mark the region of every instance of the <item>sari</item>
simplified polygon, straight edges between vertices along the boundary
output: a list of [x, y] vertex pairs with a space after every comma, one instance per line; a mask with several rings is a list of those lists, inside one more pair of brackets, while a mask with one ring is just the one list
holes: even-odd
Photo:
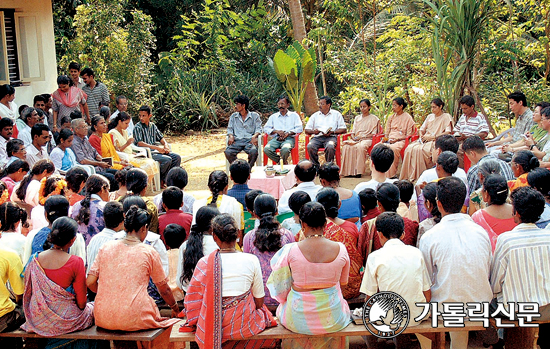
[[277, 344], [278, 340], [260, 340], [242, 341], [261, 332], [266, 328], [276, 326], [277, 323], [264, 303], [262, 308], [256, 309], [253, 295], [250, 291], [235, 297], [222, 297], [222, 263], [219, 249], [199, 260], [188, 288], [184, 303], [187, 322], [180, 328], [180, 332], [190, 332], [195, 330], [195, 337], [199, 348], [258, 348], [273, 347]]
[[114, 162], [121, 162], [120, 158], [116, 151], [113, 144], [112, 135], [107, 133], [103, 133], [101, 139], [96, 135], [94, 134], [89, 137], [89, 140], [91, 144], [98, 152], [103, 158], [111, 157], [113, 160], [113, 165], [110, 167], [116, 170], [119, 170], [123, 168], [123, 166], [119, 164], [115, 164]]
[[88, 303], [84, 310], [80, 310], [77, 305], [74, 294], [66, 290], [48, 278], [37, 260], [37, 255], [35, 255], [27, 266], [25, 273], [25, 292], [23, 296], [23, 307], [26, 318], [26, 322], [21, 327], [24, 331], [38, 334], [45, 337], [52, 337], [86, 329], [93, 325], [94, 321], [93, 312], [93, 303]]
[[366, 162], [368, 154], [368, 150], [372, 144], [372, 137], [379, 132], [380, 122], [377, 116], [370, 114], [365, 117], [361, 115], [356, 116], [353, 124], [352, 133], [360, 140], [356, 141], [350, 139], [343, 142], [341, 160], [342, 158], [342, 165], [340, 173], [341, 176], [348, 176], [361, 174], [365, 173], [367, 169]]
[[[434, 163], [432, 156], [432, 152], [435, 146], [435, 140], [433, 141], [424, 142], [420, 139], [416, 142], [409, 144], [405, 151], [400, 177], [401, 180], [406, 179], [414, 183], [426, 169], [433, 167]], [[436, 116], [433, 114], [428, 115], [425, 120], [420, 129], [426, 135], [437, 137], [446, 132], [450, 133], [452, 131], [453, 121], [452, 116], [447, 113], [443, 113], [442, 115]]]
[[514, 180], [509, 180], [508, 183], [510, 193], [514, 190], [518, 188], [527, 186], [529, 185], [527, 179], [528, 173], [525, 173], [521, 175]]
[[[155, 160], [147, 158], [134, 157], [132, 150], [130, 145], [123, 150], [124, 154], [128, 154], [129, 162], [134, 166], [145, 170], [148, 176], [151, 177], [160, 172], [158, 166]], [[126, 143], [129, 137], [127, 131], [123, 129], [123, 134], [120, 134], [117, 129], [112, 129], [109, 133], [113, 138], [113, 144], [118, 145], [119, 147]]]
[[[275, 254], [271, 261], [272, 272], [267, 283], [271, 296], [277, 300], [280, 304], [277, 309], [277, 316], [281, 324], [293, 332], [311, 335], [318, 335], [337, 332], [343, 330], [351, 321], [351, 312], [347, 303], [343, 298], [339, 283], [333, 287], [304, 292], [297, 292], [292, 288], [293, 278], [290, 266], [290, 255], [293, 247], [299, 248], [295, 242], [284, 246]], [[347, 342], [346, 337], [319, 337], [321, 338], [291, 339], [283, 341], [283, 348], [347, 348]]]
[[17, 105], [13, 102], [8, 102], [9, 106], [3, 105], [5, 104], [0, 103], [0, 117], [6, 117], [12, 120], [13, 121], [17, 119], [18, 115], [18, 109]]
[[517, 225], [514, 221], [513, 217], [508, 219], [498, 219], [489, 215], [484, 209], [477, 211], [471, 216], [472, 220], [478, 224], [487, 232], [491, 242], [492, 252], [494, 252], [496, 245], [497, 239], [499, 235], [505, 232], [511, 231]]
[[362, 276], [361, 269], [364, 265], [364, 260], [357, 247], [358, 245], [358, 241], [357, 237], [348, 232], [341, 227], [332, 222], [328, 222], [324, 232], [324, 236], [331, 241], [340, 242], [346, 247], [350, 260], [350, 268], [348, 285], [342, 286], [342, 294], [345, 299], [351, 299], [358, 296], [362, 281]]
[[386, 174], [387, 178], [392, 178], [397, 174], [399, 162], [401, 158], [401, 151], [405, 145], [405, 140], [408, 136], [412, 136], [415, 131], [415, 125], [414, 120], [410, 114], [404, 112], [399, 115], [394, 114], [387, 119], [385, 133], [389, 139], [399, 140], [388, 145], [394, 153], [394, 160], [390, 168]]

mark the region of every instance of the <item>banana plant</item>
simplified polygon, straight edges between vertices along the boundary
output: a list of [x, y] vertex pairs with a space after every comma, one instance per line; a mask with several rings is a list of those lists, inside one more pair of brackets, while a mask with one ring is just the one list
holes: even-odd
[[289, 45], [285, 51], [281, 50], [277, 51], [273, 59], [269, 59], [269, 65], [274, 71], [278, 79], [282, 84], [285, 91], [296, 112], [301, 113], [307, 84], [314, 81], [317, 66], [315, 50], [312, 48], [307, 49], [300, 43], [296, 40], [293, 44]]

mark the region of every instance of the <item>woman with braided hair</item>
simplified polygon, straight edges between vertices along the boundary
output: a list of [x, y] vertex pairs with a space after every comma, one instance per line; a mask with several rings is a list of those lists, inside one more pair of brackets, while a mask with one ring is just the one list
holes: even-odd
[[107, 201], [109, 200], [109, 183], [108, 179], [101, 175], [95, 174], [88, 178], [85, 188], [86, 194], [85, 198], [74, 205], [71, 216], [74, 219], [79, 223], [79, 231], [84, 237], [87, 246], [93, 236], [97, 234], [103, 230], [105, 226], [103, 215], [103, 210]]
[[[40, 182], [42, 178], [51, 176], [55, 170], [54, 164], [49, 160], [40, 160], [34, 164], [31, 170], [23, 179], [19, 184], [15, 186], [10, 199], [13, 202], [21, 202], [31, 207], [31, 208], [39, 205], [39, 196]], [[30, 209], [28, 211], [30, 214]]]
[[46, 177], [41, 180], [41, 185], [39, 191], [39, 205], [34, 207], [31, 212], [31, 220], [33, 229], [40, 229], [49, 225], [45, 217], [44, 212], [44, 206], [46, 199], [50, 196], [56, 195], [60, 195], [65, 196], [67, 184], [65, 180], [61, 176], [56, 175], [46, 178]]
[[[234, 218], [239, 230], [244, 230], [244, 215], [243, 206], [234, 198], [227, 195], [228, 185], [229, 179], [226, 173], [222, 171], [217, 170], [210, 173], [208, 181], [208, 186], [212, 194], [211, 196], [205, 199], [195, 201], [193, 205], [193, 220], [192, 224], [195, 224], [195, 219], [198, 209], [207, 205], [217, 207], [220, 213], [226, 213], [230, 215]], [[242, 243], [242, 239], [238, 238], [237, 242]]]
[[274, 197], [269, 194], [260, 194], [254, 201], [254, 207], [253, 216], [260, 220], [259, 226], [245, 235], [243, 245], [243, 252], [253, 254], [258, 257], [261, 267], [265, 294], [264, 303], [274, 312], [279, 303], [274, 299], [270, 297], [270, 293], [266, 286], [266, 283], [272, 271], [270, 263], [271, 259], [279, 249], [286, 244], [295, 242], [294, 236], [289, 230], [282, 228], [276, 218], [277, 212], [277, 203]]

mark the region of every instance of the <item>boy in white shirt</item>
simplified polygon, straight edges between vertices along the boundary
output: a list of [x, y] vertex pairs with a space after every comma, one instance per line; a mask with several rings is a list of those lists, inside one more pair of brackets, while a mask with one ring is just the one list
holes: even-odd
[[[390, 291], [398, 294], [405, 299], [409, 307], [410, 315], [409, 327], [421, 324], [413, 320], [422, 314], [423, 307], [415, 306], [417, 302], [429, 302], [431, 298], [431, 284], [426, 265], [421, 251], [413, 246], [405, 245], [400, 239], [404, 234], [404, 222], [402, 217], [394, 212], [384, 212], [376, 218], [376, 229], [383, 247], [368, 256], [360, 292], [367, 295], [367, 299], [380, 291]], [[402, 334], [393, 339], [397, 349], [410, 347], [410, 341], [408, 336]], [[374, 336], [363, 337], [367, 343], [369, 349], [378, 348], [378, 338]], [[416, 334], [422, 349], [431, 348], [431, 341], [422, 335]]]

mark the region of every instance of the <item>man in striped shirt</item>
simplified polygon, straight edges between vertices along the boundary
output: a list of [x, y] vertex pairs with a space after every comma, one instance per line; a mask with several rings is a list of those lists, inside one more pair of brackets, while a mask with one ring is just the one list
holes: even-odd
[[84, 68], [80, 74], [83, 80], [87, 84], [81, 88], [87, 94], [87, 104], [89, 111], [87, 117], [89, 121], [92, 117], [99, 114], [99, 104], [102, 102], [108, 106], [110, 101], [109, 94], [108, 90], [105, 84], [102, 83], [95, 80], [95, 74], [91, 68]]
[[540, 229], [535, 224], [543, 212], [545, 205], [544, 195], [530, 187], [521, 187], [511, 193], [514, 221], [520, 224], [511, 231], [506, 232], [498, 236], [491, 269], [490, 280], [493, 292], [497, 297], [497, 301], [506, 304], [513, 302], [535, 302], [539, 304], [540, 321], [550, 321], [550, 273], [550, 230]]
[[477, 135], [482, 139], [486, 138], [489, 132], [489, 127], [484, 116], [475, 110], [475, 101], [470, 95], [465, 95], [458, 101], [463, 114], [461, 116], [455, 125], [453, 131], [454, 136], [456, 137], [460, 144], [460, 146], [457, 155], [459, 159], [459, 167], [464, 168], [464, 152], [462, 149], [462, 143], [468, 137]]
[[151, 149], [153, 159], [158, 162], [160, 166], [160, 175], [163, 188], [164, 187], [167, 173], [172, 168], [181, 166], [181, 158], [178, 154], [171, 152], [169, 145], [162, 134], [154, 123], [150, 122], [152, 116], [150, 107], [146, 106], [140, 106], [139, 113], [140, 122], [135, 125], [134, 132], [134, 144], [140, 147], [146, 147]]

